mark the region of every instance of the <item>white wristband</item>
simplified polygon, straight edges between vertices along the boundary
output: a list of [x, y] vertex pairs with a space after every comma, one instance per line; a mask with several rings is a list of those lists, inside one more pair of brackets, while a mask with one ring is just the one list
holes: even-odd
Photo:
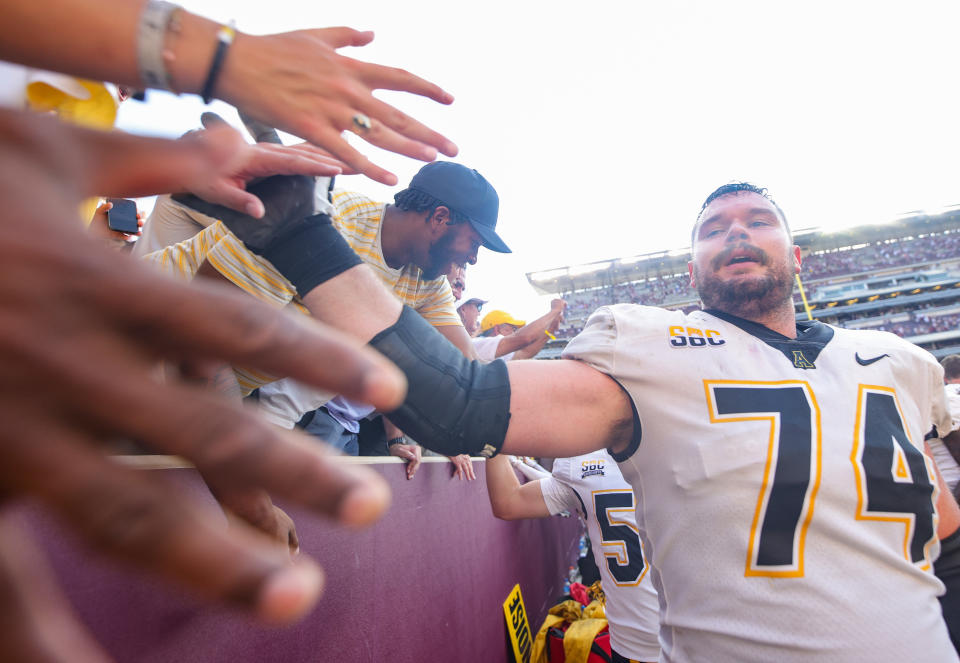
[[170, 78], [166, 68], [164, 53], [166, 33], [175, 14], [181, 7], [165, 0], [148, 0], [140, 17], [137, 39], [137, 57], [140, 76], [144, 87], [165, 90], [172, 90]]

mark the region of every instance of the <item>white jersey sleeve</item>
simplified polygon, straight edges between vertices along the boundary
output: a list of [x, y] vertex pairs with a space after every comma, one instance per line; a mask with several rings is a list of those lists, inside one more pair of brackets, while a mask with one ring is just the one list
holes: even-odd
[[[553, 476], [539, 480], [539, 486], [544, 500], [551, 515], [556, 515], [563, 512], [582, 513], [582, 509], [574, 491], [570, 487], [559, 481]], [[566, 459], [558, 459], [554, 466], [556, 470], [556, 463]]]
[[589, 316], [582, 331], [567, 344], [561, 355], [565, 358], [579, 360], [612, 377], [616, 375], [615, 366], [616, 350], [618, 341], [616, 320], [610, 307], [601, 307]]

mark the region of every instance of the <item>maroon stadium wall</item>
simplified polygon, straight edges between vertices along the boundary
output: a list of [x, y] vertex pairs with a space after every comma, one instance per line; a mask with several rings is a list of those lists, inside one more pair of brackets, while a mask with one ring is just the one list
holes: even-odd
[[[81, 619], [117, 661], [144, 663], [196, 661], [241, 663], [319, 661], [344, 662], [502, 662], [511, 658], [501, 604], [519, 581], [533, 632], [562, 591], [562, 577], [575, 558], [579, 527], [576, 517], [504, 522], [492, 517], [486, 493], [483, 461], [474, 461], [477, 480], [469, 483], [452, 478], [449, 462], [424, 462], [413, 481], [406, 481], [403, 466], [394, 459], [369, 465], [384, 476], [393, 490], [393, 507], [375, 527], [351, 532], [297, 508], [286, 509], [297, 525], [302, 551], [320, 561], [327, 574], [327, 589], [317, 608], [301, 622], [285, 628], [266, 627], [239, 613], [210, 606], [153, 578], [106, 563], [77, 544], [72, 535], [39, 509], [24, 507], [21, 512], [44, 549]], [[216, 505], [193, 469], [151, 469], [209, 504]]]

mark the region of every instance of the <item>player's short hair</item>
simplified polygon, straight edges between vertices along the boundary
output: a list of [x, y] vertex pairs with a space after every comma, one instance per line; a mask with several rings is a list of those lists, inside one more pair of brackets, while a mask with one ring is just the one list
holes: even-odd
[[944, 369], [945, 377], [948, 380], [960, 378], [960, 354], [953, 354], [944, 357], [940, 362]]
[[461, 213], [454, 210], [438, 199], [428, 194], [418, 190], [407, 188], [394, 195], [395, 206], [402, 211], [407, 211], [419, 213], [426, 212], [429, 219], [439, 206], [446, 206], [450, 213], [450, 219], [447, 225], [454, 225], [468, 222], [468, 217]]
[[745, 181], [739, 181], [722, 185], [709, 194], [703, 203], [698, 214], [691, 232], [691, 246], [695, 243], [696, 231], [704, 211], [715, 200], [724, 196], [736, 194], [743, 192], [754, 193], [768, 200], [775, 208], [781, 219], [788, 234], [792, 240], [792, 234], [785, 215], [783, 211], [776, 202], [769, 194], [767, 189]]

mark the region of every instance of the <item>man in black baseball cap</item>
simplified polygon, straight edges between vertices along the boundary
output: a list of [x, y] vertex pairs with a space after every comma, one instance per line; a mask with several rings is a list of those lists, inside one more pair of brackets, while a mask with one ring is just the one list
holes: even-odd
[[483, 246], [496, 252], [507, 253], [512, 252], [495, 231], [498, 213], [499, 199], [495, 190], [479, 172], [456, 163], [440, 161], [427, 164], [413, 177], [407, 191], [415, 191], [430, 196], [443, 204], [458, 215], [464, 217], [481, 237]]
[[495, 231], [499, 205], [498, 194], [486, 179], [475, 170], [453, 162], [433, 162], [423, 167], [412, 179], [408, 187], [394, 195], [395, 204], [387, 207], [384, 215], [383, 234], [383, 253], [388, 262], [393, 257], [420, 267], [424, 278], [430, 280], [447, 273], [452, 265], [475, 264], [480, 245], [502, 254], [511, 251]]

